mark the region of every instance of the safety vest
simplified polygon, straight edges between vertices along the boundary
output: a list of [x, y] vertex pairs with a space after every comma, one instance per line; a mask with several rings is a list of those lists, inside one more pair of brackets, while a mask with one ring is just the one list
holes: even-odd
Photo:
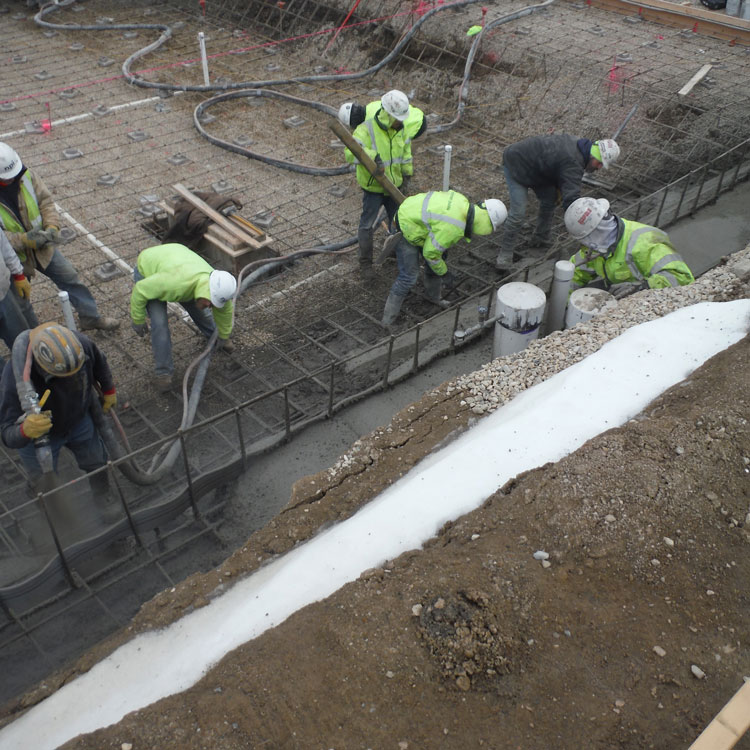
[[[23, 176], [21, 180], [20, 190], [26, 209], [29, 222], [32, 228], [42, 228], [42, 219], [36, 195], [28, 170]], [[16, 216], [7, 206], [0, 202], [0, 225], [5, 231], [15, 233], [22, 233], [27, 231]]]
[[[389, 127], [384, 129], [381, 125], [388, 116], [383, 109], [378, 100], [366, 105], [366, 120], [354, 129], [353, 136], [373, 160], [379, 154], [385, 170], [385, 175], [397, 188], [401, 185], [404, 177], [412, 175], [413, 169], [411, 143], [422, 124], [423, 112], [417, 108], [410, 105], [408, 117], [399, 131]], [[384, 189], [364, 167], [358, 163], [355, 156], [347, 149], [344, 155], [349, 163], [357, 163], [356, 175], [358, 184], [364, 189], [371, 192], [386, 193]]]
[[[469, 240], [471, 232], [467, 232], [467, 220], [471, 205], [466, 197], [455, 191], [432, 191], [407, 197], [399, 207], [397, 217], [399, 228], [406, 240], [411, 244], [422, 248], [423, 257], [435, 274], [441, 276], [447, 272], [447, 266], [442, 256], [444, 252], [463, 238]], [[477, 207], [474, 211], [484, 211]]]
[[573, 287], [585, 286], [597, 276], [606, 280], [610, 285], [625, 282], [647, 280], [649, 288], [664, 288], [691, 284], [694, 280], [692, 272], [671, 243], [667, 234], [658, 228], [618, 218], [618, 239], [613, 250], [591, 258], [591, 251], [584, 247], [570, 259], [576, 266], [573, 281]]

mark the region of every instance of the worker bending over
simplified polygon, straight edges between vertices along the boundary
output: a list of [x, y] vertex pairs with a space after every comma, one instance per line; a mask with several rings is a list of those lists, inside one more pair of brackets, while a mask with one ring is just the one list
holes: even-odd
[[[392, 90], [383, 95], [381, 100], [370, 103], [365, 110], [365, 118], [354, 130], [353, 137], [373, 160], [395, 187], [406, 190], [406, 183], [413, 173], [411, 142], [425, 131], [426, 124], [423, 112], [410, 104], [407, 96], [402, 91]], [[362, 211], [358, 229], [358, 254], [360, 270], [365, 278], [370, 278], [372, 274], [374, 228], [381, 206], [385, 208], [390, 228], [398, 204], [363, 165], [359, 164], [354, 154], [346, 148], [345, 157], [348, 163], [357, 163], [356, 179], [363, 191]], [[353, 110], [354, 105], [344, 104], [340, 110], [339, 119], [346, 124], [356, 121], [362, 116], [361, 109]]]
[[594, 142], [564, 133], [530, 137], [508, 146], [503, 152], [503, 169], [510, 199], [509, 213], [496, 261], [497, 270], [506, 270], [519, 258], [513, 255], [518, 243], [518, 235], [524, 223], [528, 201], [528, 189], [533, 190], [539, 202], [539, 207], [535, 231], [530, 241], [530, 247], [548, 247], [551, 243], [551, 229], [555, 207], [560, 196], [563, 212], [575, 200], [580, 197], [581, 184], [584, 173], [608, 168], [619, 157], [620, 149], [615, 140], [607, 139]]
[[[3, 442], [8, 448], [17, 449], [33, 487], [42, 474], [42, 468], [37, 458], [35, 440], [48, 436], [51, 449], [53, 468], [56, 472], [60, 449], [65, 446], [72, 452], [80, 469], [88, 473], [107, 465], [107, 452], [90, 412], [93, 399], [99, 398], [96, 388], [101, 391], [102, 410], [106, 413], [116, 404], [116, 391], [111, 371], [104, 355], [90, 338], [56, 323], [45, 323], [19, 335], [13, 346], [12, 359], [5, 364], [0, 382], [0, 428]], [[112, 508], [107, 472], [100, 472], [88, 478], [96, 506], [105, 513]], [[41, 412], [24, 413], [18, 389], [28, 387], [34, 392], [36, 403], [49, 391]], [[29, 348], [31, 352], [30, 370], [24, 372]]]
[[402, 235], [396, 248], [398, 274], [386, 301], [382, 322], [383, 327], [389, 327], [396, 318], [407, 295], [417, 282], [421, 256], [425, 260], [424, 277], [425, 295], [429, 301], [441, 306], [448, 306], [447, 302], [441, 300], [441, 288], [443, 283], [452, 284], [453, 279], [447, 267], [444, 256], [447, 250], [463, 238], [469, 243], [474, 235], [489, 235], [500, 227], [507, 217], [507, 211], [502, 201], [495, 199], [488, 199], [478, 204], [473, 204], [463, 195], [455, 191], [436, 191], [409, 196], [399, 207], [393, 223]]
[[693, 274], [671, 243], [667, 234], [658, 228], [623, 219], [609, 212], [610, 205], [607, 200], [584, 197], [573, 202], [565, 213], [565, 224], [569, 234], [581, 243], [582, 247], [571, 259], [576, 267], [572, 282], [572, 287], [598, 286], [607, 290], [618, 299], [647, 288], [655, 289], [688, 285], [694, 281]]
[[[55, 246], [60, 240], [59, 228], [61, 221], [52, 196], [40, 177], [24, 166], [18, 154], [8, 144], [0, 143], [0, 224], [23, 265], [26, 276], [31, 280], [37, 269], [46, 276], [60, 289], [67, 292], [72, 305], [78, 313], [80, 330], [94, 329], [113, 330], [120, 326], [118, 320], [100, 315], [95, 301], [89, 289], [81, 281], [75, 268]], [[30, 298], [21, 298], [19, 304], [31, 327], [39, 324], [31, 306]]]
[[135, 284], [131, 296], [131, 326], [140, 337], [148, 333], [147, 314], [151, 321], [151, 343], [155, 366], [154, 385], [159, 392], [167, 392], [172, 386], [174, 368], [167, 312], [167, 302], [178, 302], [184, 307], [202, 334], [209, 338], [218, 328], [218, 346], [228, 353], [235, 348], [229, 340], [233, 325], [233, 299], [238, 283], [229, 272], [213, 269], [208, 262], [184, 245], [173, 243], [147, 248], [139, 254], [134, 275]]

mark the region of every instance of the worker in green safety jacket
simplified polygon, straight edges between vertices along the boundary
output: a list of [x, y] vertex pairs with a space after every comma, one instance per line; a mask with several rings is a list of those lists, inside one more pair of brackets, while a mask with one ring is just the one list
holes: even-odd
[[692, 272], [672, 244], [667, 234], [658, 228], [619, 218], [609, 211], [610, 205], [607, 200], [584, 197], [573, 202], [565, 212], [565, 224], [570, 235], [584, 246], [570, 259], [576, 266], [572, 282], [573, 287], [598, 286], [605, 289], [618, 299], [647, 288], [655, 289], [687, 285], [695, 281]]
[[[96, 302], [90, 290], [81, 281], [76, 270], [59, 249], [61, 219], [51, 194], [39, 176], [26, 167], [14, 149], [4, 143], [0, 143], [0, 224], [22, 264], [25, 275], [30, 279], [39, 271], [46, 276], [60, 289], [67, 292], [71, 303], [79, 317], [80, 330], [97, 329], [109, 331], [116, 329], [120, 323], [117, 319], [100, 315]], [[31, 306], [30, 299], [24, 298], [19, 300], [19, 306], [30, 326], [37, 326], [39, 322]]]
[[[356, 126], [353, 137], [382, 170], [384, 175], [398, 188], [406, 192], [406, 185], [413, 172], [412, 152], [411, 147], [412, 141], [424, 132], [426, 125], [424, 114], [419, 108], [410, 105], [408, 97], [402, 91], [392, 90], [383, 95], [379, 101], [371, 102], [365, 109], [365, 119]], [[359, 260], [360, 271], [366, 279], [372, 275], [374, 229], [381, 207], [385, 208], [390, 229], [398, 204], [362, 164], [357, 164], [356, 173], [357, 182], [363, 190], [362, 211], [358, 228]], [[338, 119], [348, 125], [358, 120], [363, 114], [352, 105], [348, 107], [348, 117], [344, 112], [348, 105], [342, 105]], [[347, 148], [344, 154], [348, 163], [357, 163], [356, 156]]]
[[504, 203], [497, 199], [488, 199], [478, 204], [473, 204], [463, 195], [455, 191], [432, 191], [411, 196], [405, 199], [398, 209], [394, 222], [400, 236], [396, 249], [398, 274], [386, 301], [382, 322], [383, 327], [390, 327], [398, 315], [405, 298], [417, 281], [421, 256], [425, 261], [424, 282], [425, 295], [429, 301], [442, 307], [450, 306], [440, 297], [443, 282], [450, 286], [453, 280], [444, 258], [446, 251], [462, 239], [469, 242], [473, 236], [488, 235], [498, 230], [508, 216]]
[[159, 393], [171, 389], [174, 369], [167, 311], [167, 302], [177, 302], [186, 310], [201, 333], [208, 338], [218, 329], [218, 347], [229, 354], [234, 348], [229, 339], [233, 325], [233, 301], [237, 287], [236, 279], [227, 271], [215, 270], [207, 261], [185, 246], [177, 243], [169, 243], [144, 249], [139, 255], [134, 273], [135, 284], [132, 291], [130, 305], [131, 324], [135, 332], [142, 337], [148, 332], [147, 314], [151, 322], [151, 342], [155, 365], [154, 387]]

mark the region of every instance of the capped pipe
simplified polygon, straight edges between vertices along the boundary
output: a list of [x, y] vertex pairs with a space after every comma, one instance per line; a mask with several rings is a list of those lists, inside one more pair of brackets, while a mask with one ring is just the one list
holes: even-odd
[[538, 337], [540, 325], [543, 319], [546, 302], [546, 296], [540, 288], [527, 282], [512, 282], [499, 287], [496, 297], [496, 320], [493, 344], [493, 359], [522, 351], [530, 342]]
[[209, 86], [210, 82], [206, 50], [205, 37], [204, 32], [200, 31], [198, 34], [198, 38], [200, 50], [204, 81], [204, 85]]
[[587, 321], [602, 311], [608, 303], [616, 301], [614, 296], [605, 290], [585, 287], [573, 291], [568, 300], [568, 305], [565, 317], [565, 328], [570, 328], [579, 323]]
[[548, 332], [563, 330], [565, 314], [570, 288], [570, 283], [574, 275], [575, 265], [569, 260], [560, 260], [555, 264], [547, 315], [547, 323], [546, 328]]
[[443, 191], [449, 191], [452, 150], [452, 146], [447, 144], [444, 148], [444, 157], [443, 180]]
[[64, 291], [59, 291], [58, 296], [61, 306], [66, 327], [75, 332], [77, 329], [68, 292]]

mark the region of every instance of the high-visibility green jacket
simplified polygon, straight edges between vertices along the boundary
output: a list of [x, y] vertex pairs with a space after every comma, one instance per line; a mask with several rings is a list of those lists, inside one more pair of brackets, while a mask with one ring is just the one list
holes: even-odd
[[[29, 263], [27, 268], [27, 255], [32, 255], [23, 245], [22, 235], [32, 228], [47, 229], [51, 227], [61, 228], [61, 220], [50, 191], [38, 176], [26, 169], [19, 183], [19, 209], [20, 217], [16, 216], [10, 208], [0, 201], [0, 224], [14, 249], [29, 273], [33, 270], [33, 258], [28, 258]], [[40, 267], [45, 269], [52, 257], [55, 247], [49, 243], [33, 252]]]
[[411, 244], [421, 248], [424, 259], [434, 273], [441, 277], [447, 272], [447, 266], [442, 256], [445, 251], [463, 238], [469, 242], [473, 234], [489, 235], [492, 231], [492, 226], [487, 210], [474, 205], [463, 195], [455, 191], [432, 191], [407, 197], [399, 207], [397, 213], [398, 226], [405, 239]]
[[[366, 114], [367, 119], [355, 128], [353, 137], [373, 160], [379, 154], [382, 161], [386, 177], [397, 187], [401, 187], [404, 177], [413, 175], [413, 167], [411, 145], [413, 139], [422, 132], [424, 125], [424, 114], [419, 108], [410, 106], [408, 118], [403, 122], [403, 127], [397, 130], [391, 127], [393, 120], [382, 108], [378, 100], [367, 105]], [[356, 176], [358, 184], [364, 189], [370, 192], [385, 193], [384, 189], [358, 160], [350, 150], [346, 148], [345, 155], [347, 163], [357, 163]]]
[[[143, 324], [146, 319], [146, 304], [151, 300], [160, 300], [166, 302], [191, 302], [201, 298], [210, 299], [209, 276], [214, 269], [207, 261], [185, 246], [177, 243], [171, 243], [147, 248], [140, 253], [137, 260], [137, 268], [143, 279], [135, 283], [131, 296], [131, 317], [134, 324]], [[232, 330], [232, 302], [228, 301], [222, 308], [211, 307], [220, 340], [229, 338]]]
[[572, 282], [573, 287], [583, 287], [598, 277], [605, 279], [609, 285], [625, 282], [646, 281], [649, 287], [654, 289], [687, 285], [695, 281], [692, 272], [672, 244], [667, 234], [658, 228], [618, 218], [618, 234], [614, 248], [593, 257], [591, 251], [583, 247], [570, 259], [576, 266]]

